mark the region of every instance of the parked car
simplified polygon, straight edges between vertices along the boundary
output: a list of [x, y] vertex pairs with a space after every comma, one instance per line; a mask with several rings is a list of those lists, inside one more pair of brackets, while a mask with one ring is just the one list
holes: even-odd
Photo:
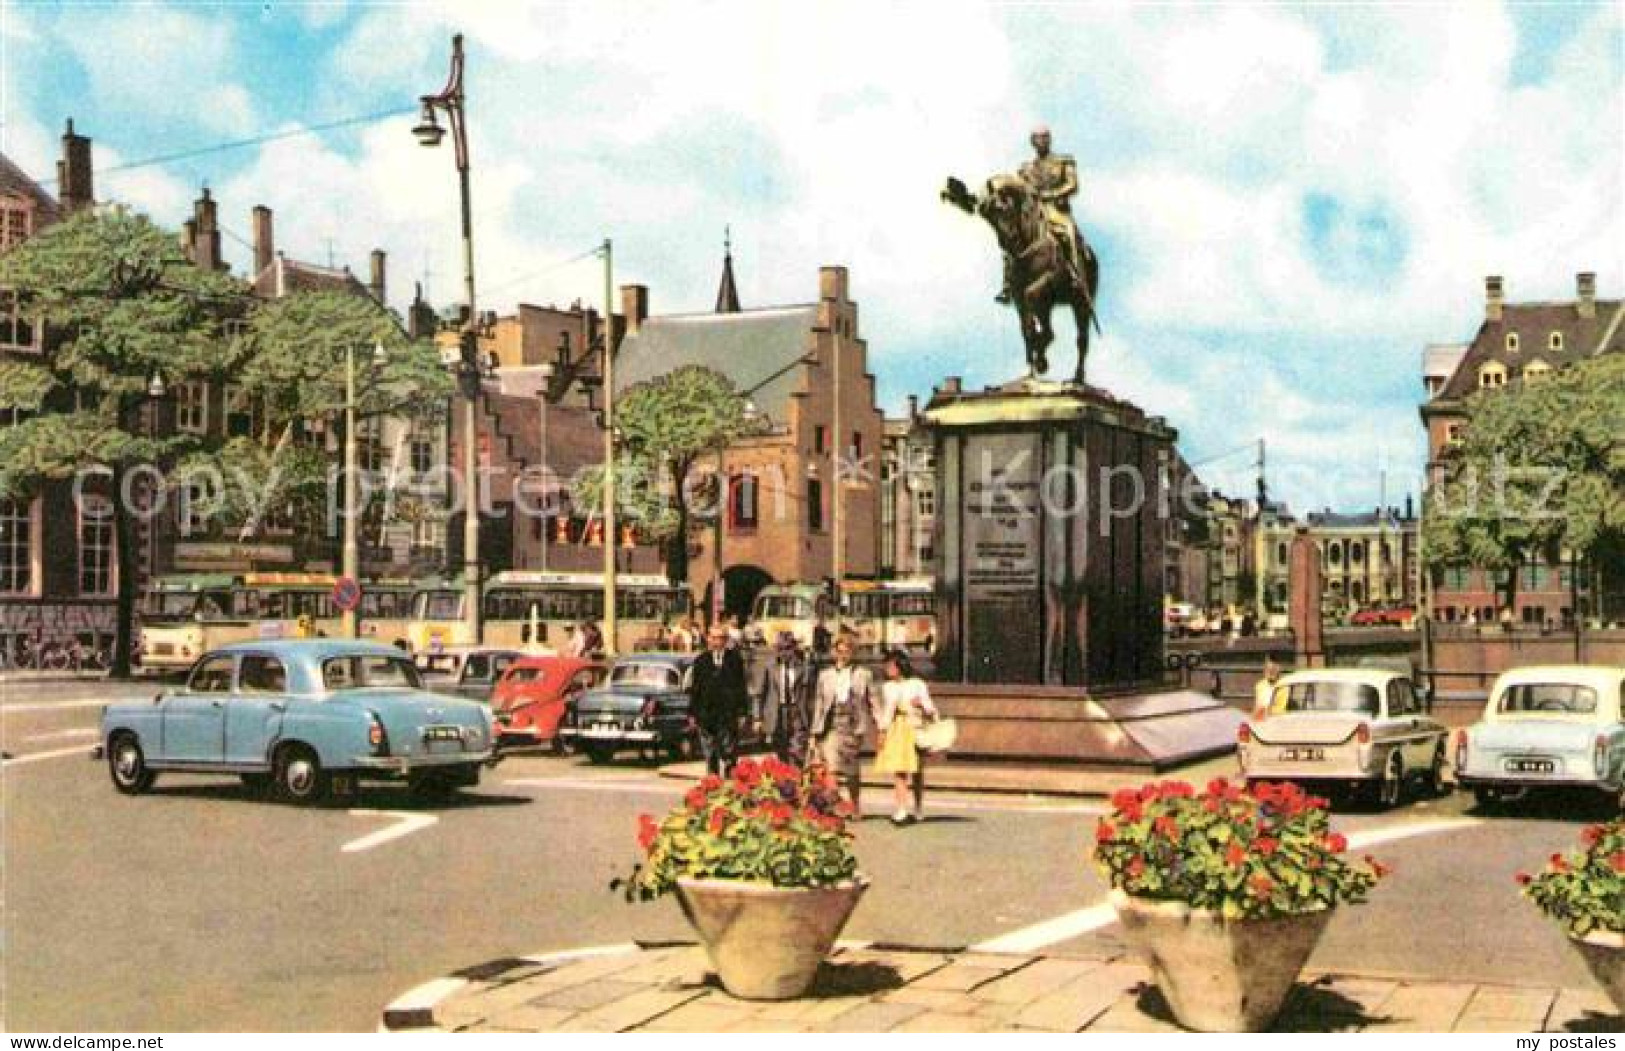
[[1442, 793], [1448, 729], [1430, 715], [1430, 706], [1403, 672], [1379, 668], [1325, 668], [1289, 673], [1275, 685], [1266, 717], [1243, 724], [1239, 731], [1239, 757], [1247, 781], [1284, 780], [1332, 791], [1352, 791], [1386, 808], [1400, 805], [1408, 782], [1419, 777], [1429, 792]]
[[1406, 628], [1414, 626], [1416, 612], [1414, 608], [1405, 606], [1371, 607], [1363, 608], [1355, 612], [1349, 620], [1353, 626], [1383, 627], [1397, 627]]
[[1625, 805], [1625, 720], [1621, 697], [1625, 682], [1625, 666], [1530, 666], [1504, 672], [1494, 683], [1481, 720], [1457, 732], [1455, 758], [1457, 782], [1472, 790], [1480, 804], [1492, 804], [1524, 797], [1534, 791], [1562, 787], [1596, 790]]
[[597, 764], [609, 761], [617, 752], [635, 750], [645, 755], [660, 751], [673, 758], [686, 757], [694, 748], [689, 724], [689, 700], [683, 684], [696, 655], [676, 653], [639, 653], [616, 659], [605, 683], [582, 694], [574, 704], [568, 706], [557, 735], [566, 746], [576, 748]]
[[437, 794], [478, 783], [482, 766], [494, 761], [492, 718], [484, 706], [427, 692], [409, 655], [387, 644], [342, 640], [268, 640], [230, 644], [207, 653], [194, 665], [183, 687], [160, 693], [154, 701], [112, 703], [103, 710], [97, 758], [105, 756], [115, 789], [130, 795], [147, 791], [161, 772], [236, 773], [251, 787], [269, 786], [280, 799], [297, 804], [317, 803], [338, 783], [351, 790], [357, 780], [405, 780], [418, 792]]
[[489, 703], [497, 682], [511, 665], [527, 654], [519, 650], [493, 647], [463, 647], [447, 650], [441, 656], [448, 674], [443, 678], [431, 679], [432, 688], [437, 692], [466, 699]]
[[567, 708], [587, 690], [599, 685], [609, 671], [603, 662], [567, 657], [521, 657], [506, 668], [491, 695], [493, 715], [498, 729], [498, 746], [502, 748], [524, 747], [551, 744], [555, 751], [563, 751], [563, 739], [556, 734]]

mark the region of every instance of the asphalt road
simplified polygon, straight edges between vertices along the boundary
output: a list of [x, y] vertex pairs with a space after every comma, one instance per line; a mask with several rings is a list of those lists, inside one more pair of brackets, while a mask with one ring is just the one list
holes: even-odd
[[[421, 807], [400, 790], [378, 787], [340, 808], [301, 811], [251, 796], [229, 777], [162, 777], [152, 795], [128, 799], [113, 792], [103, 768], [86, 760], [101, 701], [115, 693], [144, 695], [153, 689], [35, 685], [0, 691], [0, 746], [9, 756], [0, 771], [6, 945], [0, 1023], [16, 1031], [369, 1030], [385, 1002], [423, 981], [493, 957], [631, 940], [686, 937], [687, 929], [673, 903], [625, 904], [607, 885], [633, 860], [635, 817], [672, 805], [682, 787], [637, 766], [591, 767], [572, 759], [511, 758], [450, 806]], [[1397, 868], [1366, 906], [1341, 912], [1310, 965], [1328, 969], [1586, 986], [1589, 980], [1554, 928], [1518, 897], [1512, 875], [1575, 841], [1583, 819], [1560, 806], [1532, 816], [1480, 816], [1459, 795], [1380, 815], [1338, 815], [1338, 828], [1382, 840], [1367, 849]], [[847, 929], [849, 938], [957, 947], [999, 939], [1060, 950], [1114, 937], [1102, 884], [1085, 857], [1098, 801], [936, 796], [926, 824], [898, 830], [880, 817], [887, 801], [874, 791], [856, 846], [874, 887]]]

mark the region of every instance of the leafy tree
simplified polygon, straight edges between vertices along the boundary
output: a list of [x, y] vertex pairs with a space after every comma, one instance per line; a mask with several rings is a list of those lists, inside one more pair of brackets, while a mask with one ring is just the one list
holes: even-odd
[[11, 360], [0, 366], [0, 408], [31, 414], [0, 432], [0, 497], [32, 497], [45, 483], [93, 473], [107, 474], [113, 514], [117, 569], [116, 622], [113, 673], [121, 676], [129, 671], [136, 574], [131, 509], [121, 497], [129, 470], [185, 449], [186, 439], [155, 439], [139, 433], [138, 414], [155, 373], [169, 384], [218, 372], [230, 365], [234, 351], [223, 324], [246, 309], [246, 289], [227, 275], [198, 269], [183, 257], [179, 239], [142, 216], [122, 210], [83, 210], [0, 256], [0, 285], [17, 294], [21, 310], [44, 321], [44, 353], [34, 361]]
[[[224, 486], [211, 509], [230, 521], [243, 523], [241, 537], [248, 540], [264, 528], [269, 510], [287, 514], [299, 536], [321, 536], [326, 527], [332, 458], [324, 446], [327, 433], [343, 435], [347, 354], [355, 353], [357, 423], [388, 416], [430, 425], [443, 420], [454, 382], [430, 342], [408, 340], [392, 317], [372, 299], [334, 291], [299, 292], [261, 305], [249, 320], [243, 340], [243, 362], [232, 379], [259, 409], [260, 433], [228, 442], [217, 457], [200, 460], [198, 467], [219, 466]], [[389, 501], [391, 513], [402, 509], [385, 493], [369, 489], [369, 499], [356, 512], [376, 528], [385, 520], [379, 502]], [[385, 348], [383, 363], [374, 362], [374, 346]]]
[[1461, 444], [1446, 453], [1443, 476], [1428, 495], [1426, 546], [1430, 570], [1452, 564], [1470, 564], [1504, 572], [1508, 579], [1506, 602], [1510, 606], [1516, 593], [1518, 568], [1535, 558], [1555, 563], [1565, 550], [1601, 564], [1625, 542], [1625, 353], [1593, 358], [1553, 373], [1543, 381], [1475, 394], [1467, 403], [1468, 419]]
[[[662, 544], [669, 579], [680, 584], [688, 579], [688, 540], [696, 523], [690, 501], [697, 500], [721, 511], [718, 492], [691, 484], [691, 475], [702, 459], [715, 457], [732, 442], [755, 433], [756, 425], [746, 412], [746, 400], [726, 375], [703, 366], [687, 365], [648, 382], [633, 385], [616, 400], [615, 424], [621, 433], [621, 456], [617, 470], [617, 513], [636, 523], [644, 535]], [[573, 483], [573, 500], [579, 507], [596, 508], [602, 505], [602, 471], [596, 468], [582, 473]]]

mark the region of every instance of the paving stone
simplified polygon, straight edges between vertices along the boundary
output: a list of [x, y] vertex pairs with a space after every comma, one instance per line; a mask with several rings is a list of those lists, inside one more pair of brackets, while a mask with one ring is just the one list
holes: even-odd
[[1099, 961], [1039, 958], [1029, 965], [1012, 971], [997, 979], [975, 989], [970, 995], [977, 1000], [1006, 1004], [1023, 1004], [1031, 1001], [1103, 966]]
[[576, 984], [535, 998], [528, 1002], [536, 1006], [564, 1008], [579, 1011], [589, 1011], [646, 989], [644, 985], [607, 979], [590, 983]]
[[909, 1003], [926, 1007], [932, 1012], [952, 1014], [972, 1014], [981, 1003], [961, 992], [949, 990], [923, 988], [917, 985], [910, 985], [884, 994], [880, 999], [884, 1002]]
[[638, 991], [579, 1015], [560, 1027], [560, 1031], [583, 1032], [620, 1032], [638, 1027], [702, 996], [703, 990], [671, 990], [656, 988], [644, 988]]
[[481, 1027], [481, 1031], [504, 1032], [525, 1032], [530, 1033], [556, 1031], [577, 1015], [569, 1009], [540, 1007], [523, 1004], [512, 1008], [490, 1019]]
[[819, 1026], [822, 1030], [836, 1032], [887, 1032], [916, 1016], [925, 1013], [928, 1009], [920, 1005], [898, 1003], [866, 1002], [838, 1015], [826, 1026]]
[[1458, 1033], [1535, 1033], [1540, 1031], [1540, 1022], [1531, 1023], [1528, 1019], [1500, 1019], [1483, 1016], [1464, 1016], [1451, 1031]]
[[860, 996], [846, 996], [819, 999], [814, 1001], [805, 1014], [798, 1020], [817, 1030], [827, 1030], [832, 1022], [847, 1012], [855, 1009], [870, 1001], [868, 997]]
[[1578, 990], [1568, 989], [1560, 992], [1546, 1022], [1546, 1030], [1552, 1032], [1625, 1032], [1625, 1020], [1615, 1008], [1607, 996], [1599, 990]]
[[959, 960], [949, 965], [924, 976], [914, 984], [922, 988], [938, 989], [962, 992], [967, 992], [981, 985], [994, 980], [1007, 973], [1005, 968], [991, 969], [968, 965]]
[[642, 1028], [651, 1031], [688, 1032], [718, 1032], [749, 1016], [748, 1012], [722, 1003], [708, 996], [700, 996], [652, 1020]]
[[1556, 998], [1556, 991], [1486, 986], [1481, 986], [1467, 1005], [1464, 1015], [1503, 1019], [1535, 1019], [1537, 1025], [1544, 1021]]
[[1475, 985], [1460, 983], [1405, 983], [1394, 990], [1382, 1004], [1379, 1014], [1366, 1028], [1374, 1032], [1449, 1032], [1476, 991]]
[[1149, 1015], [1138, 1008], [1134, 996], [1119, 1000], [1107, 1011], [1088, 1025], [1086, 1033], [1181, 1033], [1186, 1031], [1174, 1022]]
[[744, 1016], [721, 1031], [731, 1033], [803, 1033], [811, 1031], [805, 1024], [794, 1020], [775, 1019], [759, 1016]]
[[[615, 974], [618, 980], [634, 982], [644, 982], [655, 985], [676, 981], [682, 984], [700, 984], [711, 968], [702, 948], [683, 948], [657, 951], [645, 954], [648, 958]], [[693, 982], [685, 981], [692, 976]]]
[[972, 1015], [946, 1013], [932, 1010], [927, 1010], [896, 1027], [892, 1032], [905, 1033], [974, 1033], [996, 1031], [998, 1026], [989, 1020]]
[[1079, 977], [1026, 1005], [1013, 1021], [1020, 1026], [1057, 1032], [1076, 1032], [1083, 1029], [1109, 1010], [1123, 997], [1133, 998], [1133, 988], [1144, 981], [1145, 971], [1136, 965], [1113, 963]]
[[943, 968], [952, 962], [952, 957], [938, 953], [912, 952], [888, 952], [877, 950], [852, 950], [840, 955], [834, 962], [839, 964], [868, 963], [891, 967], [902, 982], [909, 983], [925, 975]]

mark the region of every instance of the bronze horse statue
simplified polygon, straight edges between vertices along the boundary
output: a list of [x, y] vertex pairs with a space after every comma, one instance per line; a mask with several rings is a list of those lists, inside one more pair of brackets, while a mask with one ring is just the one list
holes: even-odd
[[1050, 315], [1057, 304], [1070, 305], [1076, 324], [1078, 357], [1073, 382], [1082, 385], [1092, 325], [1099, 332], [1095, 306], [1099, 274], [1098, 258], [1080, 235], [1079, 243], [1083, 259], [1074, 267], [1029, 184], [1017, 175], [997, 175], [988, 180], [982, 197], [972, 194], [958, 178], [949, 178], [941, 198], [968, 213], [979, 215], [993, 227], [998, 243], [1006, 255], [1008, 287], [1019, 318], [1029, 368], [1035, 377], [1048, 371], [1047, 352], [1055, 337]]

